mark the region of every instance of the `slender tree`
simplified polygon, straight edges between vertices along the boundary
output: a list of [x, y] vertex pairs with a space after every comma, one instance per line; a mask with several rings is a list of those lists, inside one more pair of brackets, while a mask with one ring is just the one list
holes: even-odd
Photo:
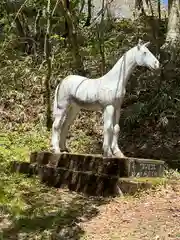
[[75, 66], [76, 64], [76, 69], [78, 73], [84, 74], [84, 68], [82, 59], [80, 54], [80, 50], [77, 37], [77, 33], [76, 29], [70, 9], [68, 9], [64, 1], [65, 0], [60, 0], [59, 3], [63, 14], [67, 23], [68, 28], [69, 40], [71, 47], [72, 55], [74, 60]]
[[[174, 48], [175, 49], [179, 43], [180, 41], [180, 0], [168, 0], [168, 20], [167, 31], [166, 36], [165, 43], [162, 48], [166, 49], [166, 50]], [[141, 9], [143, 9], [143, 0], [136, 0], [135, 4], [136, 8]], [[160, 22], [161, 16], [161, 11], [160, 4], [160, 0], [158, 0], [157, 4], [158, 4], [157, 10], [158, 8], [158, 14], [159, 20]], [[151, 8], [152, 5], [152, 0], [146, 0], [146, 4], [147, 2]]]
[[50, 82], [52, 70], [51, 53], [50, 39], [51, 29], [51, 14], [50, 10], [51, 4], [51, 0], [48, 0], [47, 5], [47, 11], [46, 9], [47, 17], [47, 25], [45, 38], [44, 47], [44, 53], [47, 66], [47, 74], [44, 82], [45, 88], [44, 97], [44, 101], [46, 105], [46, 126], [49, 131], [50, 129], [52, 124], [51, 113], [51, 109], [50, 92]]
[[88, 13], [86, 21], [85, 26], [90, 26], [92, 13], [92, 0], [88, 0], [87, 5], [88, 9]]
[[176, 47], [180, 40], [180, 1], [178, 0], [169, 0], [168, 3], [168, 14], [169, 12], [168, 22], [166, 38], [166, 46], [167, 46], [171, 47], [176, 48]]
[[105, 22], [104, 24], [105, 7], [105, 0], [102, 0], [102, 8], [101, 21], [98, 29], [99, 41], [99, 46], [101, 58], [101, 74], [104, 75], [105, 71], [105, 67], [106, 63], [105, 59], [105, 55], [104, 40]]

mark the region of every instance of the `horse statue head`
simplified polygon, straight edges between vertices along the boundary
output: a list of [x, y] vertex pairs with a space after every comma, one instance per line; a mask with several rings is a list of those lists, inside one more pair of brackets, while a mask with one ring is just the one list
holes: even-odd
[[137, 50], [135, 54], [135, 60], [138, 66], [144, 66], [150, 68], [148, 69], [154, 70], [159, 69], [160, 65], [159, 61], [158, 60], [148, 49], [149, 48], [147, 48], [150, 43], [151, 42], [144, 43], [144, 45], [141, 39], [139, 39], [137, 46]]

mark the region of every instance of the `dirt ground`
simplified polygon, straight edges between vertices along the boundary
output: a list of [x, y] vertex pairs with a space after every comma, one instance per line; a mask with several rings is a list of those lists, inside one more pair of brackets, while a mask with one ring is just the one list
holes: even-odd
[[100, 211], [98, 215], [94, 218], [87, 222], [82, 223], [81, 226], [86, 233], [83, 239], [94, 240], [164, 240], [180, 240], [180, 183], [176, 182], [175, 184], [157, 189], [154, 191], [150, 191], [139, 196], [134, 198], [130, 197], [126, 197], [123, 199], [116, 199], [106, 205], [102, 205], [99, 209]]

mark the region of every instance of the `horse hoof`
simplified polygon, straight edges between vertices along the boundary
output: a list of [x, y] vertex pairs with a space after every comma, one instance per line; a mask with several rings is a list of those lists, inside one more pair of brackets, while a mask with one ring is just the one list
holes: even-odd
[[113, 154], [111, 153], [107, 153], [109, 154], [103, 154], [103, 157], [106, 158], [112, 158], [113, 156]]
[[64, 152], [69, 153], [69, 151], [66, 147], [65, 149], [61, 149], [61, 152]]
[[50, 147], [49, 150], [49, 152], [54, 153], [55, 153], [55, 151], [53, 147]]
[[51, 152], [55, 154], [60, 154], [61, 153], [60, 149], [55, 149], [51, 148]]
[[120, 151], [119, 151], [115, 153], [114, 152], [114, 156], [120, 158], [126, 158], [124, 154]]

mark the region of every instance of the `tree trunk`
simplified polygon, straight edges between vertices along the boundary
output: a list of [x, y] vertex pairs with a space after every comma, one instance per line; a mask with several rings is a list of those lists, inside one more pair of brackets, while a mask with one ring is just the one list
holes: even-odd
[[102, 8], [103, 12], [102, 10], [101, 20], [99, 28], [99, 38], [100, 46], [99, 44], [100, 49], [101, 61], [101, 75], [104, 75], [105, 73], [105, 64], [106, 66], [105, 60], [105, 56], [104, 41], [104, 36], [105, 28], [104, 30], [105, 25], [104, 23], [105, 7], [105, 0], [103, 0], [102, 3]]
[[[67, 38], [69, 34], [69, 29], [67, 20], [65, 17], [65, 35], [64, 33], [63, 37]], [[64, 4], [67, 10], [68, 9], [69, 11], [70, 7], [70, 3], [69, 0], [64, 0]]]
[[81, 3], [81, 5], [79, 13], [81, 14], [84, 8], [85, 4], [85, 0], [82, 0]]
[[67, 22], [68, 28], [69, 37], [69, 41], [71, 45], [72, 49], [72, 53], [75, 65], [76, 65], [77, 72], [81, 74], [84, 74], [84, 68], [80, 53], [80, 51], [77, 38], [77, 34], [75, 26], [70, 12], [70, 8], [69, 10], [64, 3], [64, 0], [60, 0], [60, 2], [59, 2], [64, 16]]
[[21, 36], [19, 37], [24, 39], [25, 37], [25, 33], [22, 25], [20, 20], [19, 16], [15, 19], [16, 27], [17, 31], [19, 36]]
[[157, 9], [158, 13], [159, 23], [161, 20], [161, 0], [158, 0], [158, 8]]
[[169, 14], [168, 25], [167, 30], [166, 41], [166, 45], [167, 45], [174, 48], [176, 47], [178, 42], [179, 42], [180, 32], [180, 1], [178, 0], [169, 0], [169, 10], [168, 8]]
[[40, 28], [39, 24], [42, 14], [42, 10], [38, 10], [35, 20], [34, 25], [33, 33], [34, 37], [33, 50], [34, 56], [36, 57], [38, 56], [37, 52], [38, 44], [39, 46], [38, 42], [40, 41]]
[[20, 37], [20, 40], [22, 48], [21, 48], [23, 52], [29, 53], [28, 52], [29, 47], [28, 40], [28, 36], [26, 35], [26, 31], [21, 20], [20, 15], [19, 13], [19, 15], [15, 20], [16, 27], [18, 36]]
[[91, 17], [92, 13], [91, 15], [92, 5], [92, 1], [90, 0], [88, 0], [87, 5], [88, 3], [88, 13], [86, 21], [85, 26], [90, 26], [91, 21]]
[[44, 100], [44, 101], [46, 105], [46, 126], [49, 131], [51, 128], [52, 123], [51, 114], [51, 109], [50, 92], [50, 81], [52, 69], [51, 54], [50, 38], [51, 28], [51, 15], [50, 10], [51, 0], [48, 0], [47, 7], [47, 26], [45, 38], [44, 48], [44, 52], [45, 58], [47, 65], [47, 73], [44, 84], [45, 85]]

